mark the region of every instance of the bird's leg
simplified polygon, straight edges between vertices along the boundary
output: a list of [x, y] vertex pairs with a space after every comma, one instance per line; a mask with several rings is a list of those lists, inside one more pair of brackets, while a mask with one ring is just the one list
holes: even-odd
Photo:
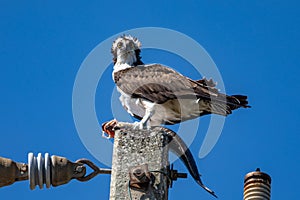
[[153, 115], [155, 111], [154, 108], [155, 104], [153, 103], [147, 102], [145, 107], [146, 107], [145, 115], [144, 116], [140, 122], [136, 122], [134, 126], [136, 128], [142, 129], [149, 128], [147, 125], [148, 122]]
[[140, 122], [135, 122], [134, 124], [134, 128], [143, 129], [149, 128], [147, 125], [147, 124], [154, 112], [151, 110], [146, 110], [146, 112], [144, 116]]
[[143, 127], [143, 128], [147, 127], [147, 124], [151, 117], [154, 113], [154, 109], [149, 109], [148, 111], [147, 109], [145, 115], [141, 121], [141, 123]]

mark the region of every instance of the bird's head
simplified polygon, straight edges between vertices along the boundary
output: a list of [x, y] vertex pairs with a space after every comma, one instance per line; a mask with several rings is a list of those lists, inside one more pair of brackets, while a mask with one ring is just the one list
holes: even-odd
[[130, 65], [135, 65], [142, 64], [140, 60], [140, 49], [141, 45], [140, 41], [136, 38], [129, 35], [124, 35], [118, 38], [114, 41], [111, 49], [111, 53], [112, 53], [114, 58], [113, 59], [115, 65], [117, 62], [122, 63], [126, 63]]

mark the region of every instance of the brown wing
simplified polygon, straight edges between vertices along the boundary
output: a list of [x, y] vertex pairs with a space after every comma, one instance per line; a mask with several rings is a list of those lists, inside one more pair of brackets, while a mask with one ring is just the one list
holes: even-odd
[[218, 92], [213, 81], [204, 79], [195, 81], [184, 76], [172, 69], [158, 64], [153, 64], [151, 65], [141, 65], [123, 70], [114, 73], [114, 79], [118, 87], [125, 93], [134, 98], [142, 98], [158, 104], [162, 104], [169, 100], [178, 99], [199, 99], [207, 103], [211, 103], [212, 107], [207, 109], [207, 114], [211, 113], [213, 109], [218, 109], [221, 111], [213, 113], [226, 115], [231, 113], [231, 110], [241, 107], [247, 107], [247, 97], [243, 96], [238, 96], [243, 100], [243, 104], [234, 96], [228, 96]]
[[161, 104], [171, 99], [175, 99], [181, 97], [195, 96], [192, 83], [191, 81], [182, 75], [175, 71], [170, 68], [157, 64], [151, 65], [141, 65], [116, 72], [114, 75], [114, 79], [117, 85], [122, 91], [131, 96], [135, 98], [143, 98], [153, 102]]

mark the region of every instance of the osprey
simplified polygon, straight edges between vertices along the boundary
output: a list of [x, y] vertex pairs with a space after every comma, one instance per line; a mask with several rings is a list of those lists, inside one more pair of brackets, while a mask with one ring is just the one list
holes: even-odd
[[116, 39], [113, 43], [111, 51], [113, 55], [114, 68], [112, 75], [118, 91], [121, 93], [120, 100], [123, 106], [129, 114], [142, 121], [135, 123], [135, 126], [141, 129], [152, 126], [157, 126], [163, 124], [174, 124], [209, 114], [216, 114], [226, 116], [232, 113], [233, 110], [243, 107], [247, 109], [248, 105], [247, 96], [239, 95], [234, 95], [230, 96], [221, 93], [215, 88], [216, 84], [211, 80], [204, 79], [198, 80], [193, 80], [183, 75], [168, 67], [158, 64], [145, 64], [141, 61], [140, 52], [141, 43], [138, 39], [133, 37], [124, 35]]

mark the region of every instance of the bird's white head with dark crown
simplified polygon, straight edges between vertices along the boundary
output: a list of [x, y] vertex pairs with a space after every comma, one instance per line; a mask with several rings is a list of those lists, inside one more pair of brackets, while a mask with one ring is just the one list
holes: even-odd
[[131, 67], [138, 65], [143, 64], [141, 60], [140, 53], [140, 49], [141, 45], [140, 41], [136, 38], [129, 35], [125, 35], [118, 37], [113, 43], [111, 50], [112, 55], [113, 53], [114, 71], [114, 72]]

